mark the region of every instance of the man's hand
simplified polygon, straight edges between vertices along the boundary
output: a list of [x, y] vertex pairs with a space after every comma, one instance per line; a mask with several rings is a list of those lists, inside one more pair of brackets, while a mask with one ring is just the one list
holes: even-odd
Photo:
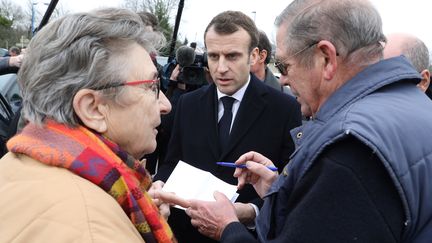
[[200, 233], [216, 240], [219, 240], [223, 231], [228, 224], [239, 220], [236, 213], [236, 209], [231, 201], [223, 194], [219, 192], [214, 192], [214, 197], [216, 201], [186, 200], [179, 197], [173, 193], [167, 192], [159, 191], [155, 193], [155, 197], [163, 201], [172, 205], [178, 205], [186, 209], [186, 213], [191, 219], [191, 224], [196, 227]]
[[262, 198], [267, 192], [272, 184], [277, 178], [278, 173], [270, 170], [265, 166], [275, 166], [269, 159], [262, 155], [256, 152], [249, 152], [243, 155], [234, 163], [239, 164], [246, 164], [246, 168], [236, 168], [233, 176], [238, 178], [238, 187], [239, 189], [243, 188], [245, 184], [252, 184], [258, 195]]
[[173, 70], [171, 74], [170, 79], [171, 80], [177, 81], [178, 76], [180, 73], [180, 66], [177, 64], [175, 68]]
[[212, 201], [190, 200], [190, 204], [191, 206], [186, 209], [186, 213], [191, 219], [191, 224], [196, 227], [200, 233], [216, 240], [220, 240], [223, 231], [228, 224], [232, 222], [237, 222], [239, 221], [237, 217], [235, 208], [232, 202], [223, 194], [219, 192], [215, 191], [213, 195], [216, 201]]
[[242, 203], [236, 202], [238, 203], [234, 203], [234, 205], [236, 212], [238, 218], [240, 222], [246, 225], [252, 224], [256, 217], [256, 213], [254, 208], [253, 207], [250, 203]]
[[9, 59], [9, 66], [12, 67], [20, 67], [23, 59], [23, 55], [20, 55], [16, 56], [11, 56]]
[[160, 214], [167, 220], [170, 214], [170, 205], [161, 200], [157, 198], [156, 197], [157, 193], [161, 190], [164, 184], [165, 183], [159, 180], [157, 181], [152, 183], [152, 185], [148, 191], [149, 194], [155, 204], [159, 209]]

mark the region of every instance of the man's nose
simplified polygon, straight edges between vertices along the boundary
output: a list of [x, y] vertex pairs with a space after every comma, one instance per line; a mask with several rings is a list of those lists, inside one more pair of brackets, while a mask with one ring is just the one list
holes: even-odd
[[290, 83], [287, 75], [282, 75], [282, 73], [279, 79], [280, 83], [285, 86], [286, 85], [290, 85]]
[[223, 57], [222, 57], [220, 58], [219, 59], [217, 65], [218, 65], [217, 67], [217, 71], [221, 73], [223, 73], [227, 71], [228, 71], [228, 64], [227, 60]]

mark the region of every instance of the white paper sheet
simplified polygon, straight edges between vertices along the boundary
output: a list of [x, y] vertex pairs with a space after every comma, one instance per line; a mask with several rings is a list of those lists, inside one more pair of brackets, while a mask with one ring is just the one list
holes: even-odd
[[[185, 199], [195, 199], [207, 201], [215, 201], [213, 195], [214, 191], [218, 191], [224, 194], [234, 203], [238, 196], [237, 192], [237, 186], [227, 183], [211, 174], [211, 173], [192, 166], [180, 160], [163, 187], [163, 191], [170, 192], [174, 192], [176, 195]], [[176, 207], [184, 209], [178, 206]]]

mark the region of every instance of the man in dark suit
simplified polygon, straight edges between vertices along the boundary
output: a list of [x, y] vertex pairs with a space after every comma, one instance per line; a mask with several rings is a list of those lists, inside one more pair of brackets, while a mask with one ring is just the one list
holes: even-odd
[[[258, 57], [258, 32], [254, 23], [248, 16], [240, 12], [232, 11], [227, 11], [215, 16], [206, 29], [204, 37], [208, 55], [208, 67], [214, 83], [183, 95], [178, 102], [172, 134], [169, 144], [165, 162], [161, 164], [155, 178], [163, 180], [167, 179], [180, 159], [196, 167], [210, 172], [219, 178], [231, 184], [237, 184], [237, 179], [232, 176], [235, 169], [217, 166], [216, 161], [234, 161], [246, 152], [253, 150], [261, 153], [275, 161], [278, 168], [282, 169], [289, 160], [289, 157], [294, 150], [294, 145], [290, 136], [290, 129], [301, 125], [301, 116], [299, 104], [294, 98], [268, 86], [263, 83], [250, 73], [250, 66], [256, 62]], [[169, 222], [179, 242], [212, 242], [213, 240], [202, 235], [190, 224], [190, 218], [181, 210], [173, 209], [169, 218]], [[260, 200], [253, 187], [247, 187], [239, 191], [239, 197], [234, 205], [238, 216], [243, 223], [248, 224], [252, 223], [259, 210]], [[224, 104], [226, 99], [230, 99], [232, 103], [228, 106]], [[226, 127], [229, 131], [225, 133], [222, 127]]]

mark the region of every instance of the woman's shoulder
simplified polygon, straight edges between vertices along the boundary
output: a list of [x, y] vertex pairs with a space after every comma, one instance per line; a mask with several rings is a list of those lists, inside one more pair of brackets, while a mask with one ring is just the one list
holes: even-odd
[[47, 237], [47, 243], [52, 239], [79, 239], [83, 242], [91, 241], [96, 242], [123, 242], [125, 239], [130, 242], [142, 242], [141, 237], [127, 216], [113, 197], [91, 182], [74, 174], [66, 169], [48, 166], [26, 156], [9, 153], [0, 160], [0, 191], [5, 197], [0, 198], [0, 205], [3, 209], [0, 213], [0, 218], [9, 219], [4, 221], [16, 222], [12, 225], [0, 225], [0, 239], [6, 234], [14, 238], [5, 238], [6, 241], [19, 237], [31, 239]]

